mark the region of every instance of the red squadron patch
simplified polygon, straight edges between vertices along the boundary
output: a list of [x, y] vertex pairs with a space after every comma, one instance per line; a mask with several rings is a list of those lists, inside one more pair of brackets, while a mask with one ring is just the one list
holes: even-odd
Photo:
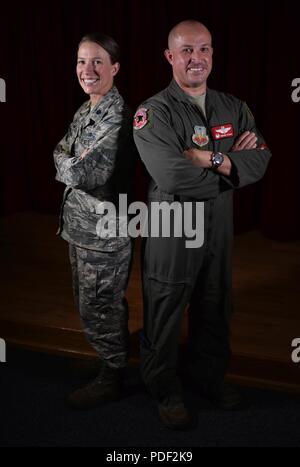
[[268, 146], [266, 144], [262, 144], [260, 145], [259, 145], [257, 149], [262, 150], [268, 150]]
[[149, 121], [148, 110], [144, 108], [140, 108], [136, 113], [134, 117], [134, 123], [133, 125], [135, 130], [139, 130], [145, 127]]
[[223, 125], [217, 126], [212, 128], [211, 130], [213, 137], [214, 140], [218, 140], [228, 138], [234, 137], [234, 129], [232, 124], [225, 124]]

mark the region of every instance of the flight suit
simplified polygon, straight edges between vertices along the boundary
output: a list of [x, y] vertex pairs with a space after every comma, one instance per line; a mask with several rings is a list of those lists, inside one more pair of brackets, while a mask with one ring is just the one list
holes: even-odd
[[[117, 206], [119, 193], [130, 194], [130, 183], [133, 179], [134, 147], [132, 136], [132, 115], [115, 86], [92, 109], [89, 101], [85, 102], [76, 113], [67, 134], [54, 150], [54, 159], [57, 172], [56, 179], [66, 185], [61, 211], [59, 234], [69, 243], [70, 259], [72, 270], [75, 304], [80, 314], [85, 334], [99, 356], [110, 368], [118, 369], [126, 366], [128, 355], [128, 309], [125, 295], [129, 274], [132, 247], [130, 238], [110, 235], [106, 237], [101, 235], [101, 220], [104, 215], [100, 208], [102, 203], [108, 201]], [[90, 152], [83, 160], [80, 156], [87, 148]], [[117, 233], [120, 220], [117, 213], [115, 224]]]
[[[205, 382], [221, 381], [228, 367], [230, 356], [229, 331], [232, 299], [233, 194], [233, 190], [256, 182], [264, 176], [271, 154], [255, 125], [253, 116], [245, 103], [230, 95], [208, 89], [206, 96], [206, 116], [173, 79], [168, 88], [144, 102], [135, 115], [134, 126], [134, 138], [142, 160], [150, 176], [148, 195], [148, 204], [155, 202], [180, 202], [184, 211], [186, 202], [194, 204], [198, 202], [204, 202], [204, 245], [199, 249], [186, 248], [186, 237], [177, 238], [174, 234], [169, 238], [149, 236], [145, 241], [143, 259], [144, 331], [141, 337], [142, 376], [149, 390], [160, 402], [181, 391], [177, 373], [178, 342], [184, 310], [189, 303], [189, 370], [199, 380]], [[195, 167], [182, 153], [190, 147], [227, 154], [232, 161], [232, 173], [229, 178], [211, 170]], [[255, 132], [258, 138], [258, 149], [235, 152], [231, 150], [236, 139], [247, 130]], [[149, 224], [154, 220], [149, 216]]]

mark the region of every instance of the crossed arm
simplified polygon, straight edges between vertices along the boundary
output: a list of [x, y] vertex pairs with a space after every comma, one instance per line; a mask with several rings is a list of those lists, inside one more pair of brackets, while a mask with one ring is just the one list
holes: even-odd
[[[196, 166], [200, 168], [210, 169], [212, 164], [211, 161], [212, 151], [204, 151], [192, 148], [188, 150], [183, 153], [186, 158], [191, 161]], [[258, 138], [254, 132], [246, 131], [239, 137], [231, 149], [231, 152], [236, 152], [244, 150], [257, 149], [257, 144]], [[224, 161], [222, 165], [215, 171], [221, 175], [230, 176], [231, 174], [232, 166], [232, 162], [228, 156], [224, 154]]]
[[54, 152], [54, 160], [57, 171], [56, 180], [61, 182], [70, 187], [89, 191], [94, 189], [99, 186], [103, 186], [109, 179], [112, 175], [115, 168], [117, 154], [120, 144], [120, 132], [122, 124], [122, 114], [116, 113], [107, 118], [107, 120], [102, 122], [101, 133], [99, 132], [93, 144], [82, 152], [79, 157], [72, 156], [72, 148], [75, 138], [70, 129], [67, 134], [57, 146]]

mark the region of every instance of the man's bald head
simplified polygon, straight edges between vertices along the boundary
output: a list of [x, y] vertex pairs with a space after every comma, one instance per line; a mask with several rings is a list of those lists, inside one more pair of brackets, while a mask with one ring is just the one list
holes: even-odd
[[165, 52], [165, 57], [171, 65], [173, 69], [173, 76], [178, 85], [188, 94], [195, 95], [203, 95], [206, 91], [206, 83], [212, 69], [213, 56], [212, 39], [211, 35], [206, 26], [199, 22], [194, 20], [188, 20], [177, 24], [171, 31], [169, 35], [169, 47]]
[[211, 40], [211, 34], [206, 26], [202, 23], [195, 20], [186, 20], [179, 23], [170, 31], [168, 39], [168, 48], [171, 50], [177, 38], [182, 36], [183, 35], [188, 31], [192, 29], [194, 30], [198, 30], [200, 32], [205, 32], [209, 35]]

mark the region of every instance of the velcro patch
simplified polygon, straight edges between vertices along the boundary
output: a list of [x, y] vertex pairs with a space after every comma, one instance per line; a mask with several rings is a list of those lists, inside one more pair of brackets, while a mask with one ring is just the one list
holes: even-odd
[[226, 124], [214, 127], [211, 130], [213, 137], [214, 140], [218, 140], [228, 138], [234, 137], [235, 133], [234, 132], [234, 128], [232, 124], [230, 123], [228, 124]]
[[148, 109], [144, 108], [139, 108], [141, 109], [138, 109], [134, 117], [134, 121], [133, 125], [135, 130], [139, 130], [145, 127], [149, 121]]
[[265, 144], [260, 144], [262, 145], [259, 145], [257, 149], [263, 150], [267, 150], [268, 148], [269, 147]]
[[200, 147], [203, 147], [208, 145], [209, 143], [209, 136], [208, 138], [206, 127], [199, 126], [195, 126], [194, 130], [195, 132], [192, 138], [193, 143]]

